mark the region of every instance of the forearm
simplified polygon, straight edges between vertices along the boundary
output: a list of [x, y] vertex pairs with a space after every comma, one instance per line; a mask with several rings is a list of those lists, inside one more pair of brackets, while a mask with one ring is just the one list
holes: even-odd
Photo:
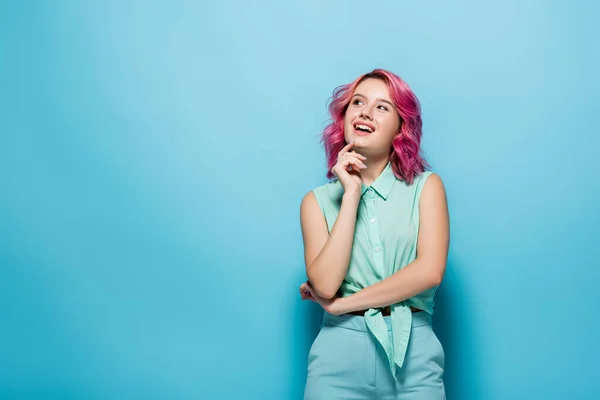
[[350, 260], [356, 223], [356, 217], [360, 195], [358, 194], [344, 194], [338, 216], [330, 234], [327, 240], [319, 254], [307, 268], [307, 276], [315, 291], [322, 297], [328, 299], [333, 297], [336, 293], [347, 273]]
[[433, 266], [425, 260], [421, 260], [417, 258], [411, 263], [406, 266], [389, 277], [374, 284], [352, 295], [339, 299], [340, 314], [346, 313], [359, 310], [373, 308], [380, 308], [403, 301], [417, 295], [422, 292], [440, 284], [443, 273], [443, 268]]

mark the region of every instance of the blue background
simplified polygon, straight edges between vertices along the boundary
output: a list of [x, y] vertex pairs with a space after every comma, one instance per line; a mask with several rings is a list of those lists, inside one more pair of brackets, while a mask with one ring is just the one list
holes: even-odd
[[592, 1], [416, 2], [397, 1], [197, 2], [179, 0], [167, 2], [123, 1], [85, 2], [2, 2], [0, 15], [0, 398], [301, 399], [306, 372], [306, 355], [323, 315], [316, 304], [300, 301], [298, 287], [305, 278], [299, 218], [299, 204], [306, 191], [325, 182], [326, 165], [318, 136], [328, 120], [326, 106], [333, 89], [378, 66], [403, 76], [423, 103], [425, 156], [446, 183], [451, 217], [452, 240], [447, 273], [437, 297], [435, 328], [446, 349], [446, 384], [449, 399], [593, 399], [600, 395], [597, 362], [600, 356], [598, 315], [600, 266], [600, 199], [597, 116], [600, 104], [598, 4]]

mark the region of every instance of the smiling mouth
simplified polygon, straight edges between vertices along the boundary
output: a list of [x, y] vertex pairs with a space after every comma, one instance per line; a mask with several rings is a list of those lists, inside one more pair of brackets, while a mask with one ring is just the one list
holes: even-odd
[[355, 131], [365, 133], [371, 133], [375, 130], [373, 128], [367, 125], [359, 123], [355, 124], [354, 124], [353, 128], [354, 126]]

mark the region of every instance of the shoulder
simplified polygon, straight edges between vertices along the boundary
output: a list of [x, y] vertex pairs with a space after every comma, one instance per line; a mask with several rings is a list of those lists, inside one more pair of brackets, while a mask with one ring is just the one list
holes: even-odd
[[432, 171], [425, 171], [415, 176], [411, 184], [406, 184], [406, 186], [415, 188], [419, 191], [421, 191], [425, 185], [429, 182], [435, 182], [428, 185], [438, 185], [443, 184], [440, 176], [436, 172]]
[[[444, 184], [440, 175], [434, 172], [430, 171], [427, 171], [421, 175], [421, 179], [423, 180], [423, 188], [431, 188], [444, 189]], [[430, 190], [432, 189], [427, 189]]]
[[330, 215], [336, 211], [341, 206], [341, 199], [344, 191], [340, 181], [334, 180], [321, 185], [310, 190], [304, 197], [301, 204], [301, 214], [308, 214], [317, 213], [325, 215]]
[[332, 193], [335, 193], [338, 185], [341, 186], [337, 181], [332, 181], [316, 187], [307, 192], [302, 199], [300, 207], [300, 216], [303, 229], [309, 229], [310, 226], [320, 226], [325, 221], [324, 217], [328, 216], [328, 210], [331, 210], [334, 196]]
[[330, 201], [338, 197], [339, 197], [340, 191], [343, 195], [343, 188], [341, 184], [338, 180], [334, 180], [321, 185], [316, 187], [312, 189], [305, 195], [304, 199], [315, 197], [318, 202], [321, 203], [325, 201]]
[[330, 193], [334, 191], [336, 186], [337, 181], [331, 181], [311, 189], [304, 196], [301, 202], [301, 207], [303, 208], [308, 205], [308, 206], [312, 203], [319, 204], [326, 198], [330, 197]]
[[435, 203], [446, 202], [446, 193], [445, 186], [442, 179], [439, 174], [431, 171], [427, 171], [419, 177], [420, 181], [419, 183], [421, 194], [420, 198], [421, 203], [426, 202], [433, 202]]
[[341, 184], [337, 179], [325, 183], [312, 189], [311, 192], [313, 192], [317, 194], [326, 193], [332, 192], [338, 190], [338, 188], [342, 188]]

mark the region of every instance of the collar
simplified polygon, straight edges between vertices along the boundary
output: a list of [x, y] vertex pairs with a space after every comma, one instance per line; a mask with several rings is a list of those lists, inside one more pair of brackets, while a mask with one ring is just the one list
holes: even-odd
[[386, 201], [388, 197], [393, 185], [397, 179], [394, 174], [391, 166], [391, 162], [388, 161], [388, 163], [382, 172], [370, 186], [366, 186], [363, 182], [362, 187], [361, 197], [369, 187], [373, 188], [376, 193]]

